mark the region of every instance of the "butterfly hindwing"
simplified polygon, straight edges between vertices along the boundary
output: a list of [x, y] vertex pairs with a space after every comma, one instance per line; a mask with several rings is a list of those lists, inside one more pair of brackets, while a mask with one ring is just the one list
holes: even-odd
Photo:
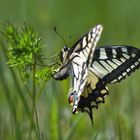
[[88, 113], [90, 117], [91, 121], [93, 121], [92, 112], [92, 108], [98, 108], [98, 104], [100, 103], [104, 103], [105, 102], [104, 98], [107, 94], [108, 96], [108, 90], [106, 86], [102, 84], [100, 84], [100, 80], [102, 80], [94, 74], [91, 70], [92, 69], [89, 69], [87, 79], [87, 81], [83, 91], [80, 97], [78, 104], [78, 110], [84, 112], [84, 111]]

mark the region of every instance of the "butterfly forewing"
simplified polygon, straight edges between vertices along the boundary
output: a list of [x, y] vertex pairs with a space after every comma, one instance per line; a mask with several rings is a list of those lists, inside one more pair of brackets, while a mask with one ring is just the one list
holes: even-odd
[[87, 68], [86, 63], [79, 54], [75, 53], [73, 53], [72, 56], [73, 60], [71, 62], [71, 72], [72, 82], [71, 86], [70, 90], [71, 89], [69, 97], [72, 96], [74, 97], [73, 106], [73, 111], [71, 112], [76, 113], [77, 111], [77, 107], [79, 98], [81, 95], [84, 89], [86, 83], [87, 77]]
[[136, 48], [129, 46], [105, 46], [107, 47], [102, 47], [98, 48], [95, 50], [95, 54], [92, 60], [92, 64], [91, 67], [93, 72], [99, 77], [100, 77], [105, 84], [119, 82], [123, 79], [125, 79], [127, 75], [129, 75], [133, 72], [138, 68], [140, 67], [140, 50]]
[[80, 39], [76, 42], [70, 50], [70, 54], [74, 53], [75, 52], [79, 54], [80, 54], [80, 56], [86, 61], [89, 57], [93, 57], [89, 55], [93, 55], [94, 53], [94, 51], [98, 41], [99, 41], [101, 34], [101, 33], [103, 29], [102, 25], [97, 25], [97, 26], [93, 28], [86, 34]]

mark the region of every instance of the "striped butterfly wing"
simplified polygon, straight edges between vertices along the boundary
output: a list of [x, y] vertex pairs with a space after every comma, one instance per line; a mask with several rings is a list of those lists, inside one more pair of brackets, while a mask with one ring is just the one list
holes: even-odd
[[97, 109], [98, 108], [98, 104], [100, 103], [104, 103], [105, 101], [104, 99], [107, 94], [108, 96], [108, 89], [105, 85], [101, 84], [100, 85], [98, 84], [100, 80], [100, 78], [95, 75], [90, 68], [88, 71], [88, 75], [86, 84], [84, 88], [84, 90], [81, 95], [80, 98], [79, 102], [78, 103], [78, 109], [83, 112], [87, 112], [88, 113], [90, 118], [93, 124], [93, 121], [92, 108], [96, 107], [95, 108]]
[[[72, 112], [74, 115], [77, 111], [77, 107], [79, 99], [79, 98], [81, 95], [84, 89], [86, 83], [87, 77], [87, 67], [86, 63], [79, 54], [75, 53], [71, 54], [73, 55], [73, 60], [71, 62], [71, 72], [72, 82], [70, 90], [71, 89], [69, 96], [69, 101], [70, 105], [72, 102], [73, 110], [72, 108]], [[73, 98], [73, 100], [70, 99]]]
[[73, 57], [74, 56], [72, 63], [71, 61], [71, 67], [72, 73], [71, 71], [72, 78], [72, 82], [71, 91], [69, 95], [69, 102], [72, 106], [72, 113], [74, 114], [78, 112], [78, 111], [87, 112], [89, 115], [92, 122], [93, 124], [92, 109], [94, 107], [98, 108], [98, 104], [102, 102], [104, 103], [104, 98], [108, 93], [108, 92], [107, 88], [103, 85], [98, 85], [97, 83], [99, 82], [100, 78], [99, 78], [89, 69], [88, 68], [86, 63], [82, 58], [81, 56], [76, 53], [73, 53]]
[[69, 55], [71, 55], [73, 53], [78, 53], [83, 59], [83, 60], [87, 61], [88, 58], [90, 54], [94, 54], [95, 48], [99, 40], [103, 29], [102, 25], [98, 25], [93, 28], [81, 38], [76, 42], [70, 50]]
[[73, 106], [72, 113], [74, 114], [80, 111], [84, 112], [85, 110], [89, 115], [92, 122], [93, 122], [92, 112], [92, 108], [94, 107], [98, 108], [98, 104], [102, 102], [104, 103], [104, 96], [108, 94], [108, 90], [107, 89], [104, 85], [100, 85], [96, 84], [101, 80], [91, 71], [93, 70], [88, 68], [86, 63], [79, 54], [75, 53], [73, 53], [73, 60], [71, 63], [71, 67], [72, 73], [71, 71], [72, 78], [72, 82], [71, 91], [69, 95], [69, 103]]
[[133, 46], [108, 46], [104, 47], [96, 48], [93, 59], [92, 60], [91, 68], [94, 73], [101, 79], [100, 82], [100, 84], [104, 84], [104, 85], [108, 84], [112, 84], [118, 82], [119, 82], [123, 79], [124, 79], [133, 72], [140, 67], [140, 49], [132, 47]]
[[81, 95], [78, 105], [78, 109], [82, 111], [82, 112], [86, 111], [89, 115], [92, 122], [93, 122], [92, 112], [92, 108], [98, 108], [98, 104], [100, 103], [104, 103], [105, 102], [104, 98], [107, 94], [108, 96], [108, 90], [106, 86], [106, 84], [114, 83], [119, 82], [123, 79], [125, 79], [127, 75], [129, 75], [133, 72], [140, 67], [140, 50], [136, 48], [128, 46], [109, 46], [105, 47], [101, 47], [96, 49], [94, 54], [94, 58], [92, 59], [92, 63], [88, 70], [88, 75], [86, 84], [83, 92]]
[[74, 44], [74, 46], [70, 49], [69, 54], [69, 59], [71, 62], [71, 69], [72, 85], [71, 87], [72, 91], [69, 96], [69, 100], [72, 96], [74, 98], [73, 103], [73, 108], [72, 112], [75, 113], [77, 112], [77, 107], [79, 99], [84, 89], [86, 83], [87, 75], [87, 71], [88, 65], [87, 63], [90, 56], [91, 58], [91, 54], [93, 55], [98, 41], [99, 41], [101, 34], [101, 33], [103, 29], [102, 25], [97, 25], [97, 26], [93, 28], [86, 34]]
[[93, 56], [98, 40], [99, 41], [101, 34], [101, 33], [103, 29], [102, 25], [98, 25], [93, 28], [81, 38], [74, 44], [72, 48], [68, 48], [65, 46], [60, 53], [60, 59], [62, 62], [62, 66], [53, 74], [53, 78], [57, 80], [61, 80], [66, 79], [69, 75], [70, 72], [69, 71], [70, 68], [69, 67], [70, 65], [69, 64], [73, 59], [73, 53], [76, 53], [81, 56], [84, 61], [86, 62], [92, 53]]

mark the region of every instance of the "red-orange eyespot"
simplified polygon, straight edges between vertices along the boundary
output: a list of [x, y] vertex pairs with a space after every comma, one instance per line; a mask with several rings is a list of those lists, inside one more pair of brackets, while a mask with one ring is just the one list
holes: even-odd
[[74, 96], [75, 95], [71, 94], [68, 99], [70, 105], [73, 106], [74, 100]]

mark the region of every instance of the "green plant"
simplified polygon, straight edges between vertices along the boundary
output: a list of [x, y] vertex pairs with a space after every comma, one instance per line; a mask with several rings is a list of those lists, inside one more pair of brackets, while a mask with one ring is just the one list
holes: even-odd
[[[12, 25], [8, 23], [9, 24], [5, 24], [2, 32], [3, 36], [6, 38], [6, 45], [4, 45], [1, 40], [1, 45], [4, 53], [7, 59], [7, 63], [9, 66], [17, 85], [19, 88], [19, 92], [21, 99], [23, 102], [25, 109], [28, 113], [28, 116], [30, 120], [30, 127], [28, 137], [30, 140], [34, 131], [39, 140], [40, 138], [41, 140], [41, 134], [38, 121], [38, 116], [36, 107], [36, 103], [45, 86], [47, 81], [51, 78], [51, 74], [53, 70], [53, 65], [45, 65], [43, 59], [42, 50], [43, 46], [41, 43], [41, 39], [33, 29], [29, 26], [25, 25], [20, 29], [16, 28]], [[20, 76], [21, 80], [22, 80], [22, 85], [24, 86], [25, 90], [29, 96], [29, 100], [32, 105], [28, 105], [28, 104], [23, 94], [26, 94], [20, 89], [20, 85], [18, 83], [19, 76]], [[15, 111], [15, 107], [11, 107], [14, 113]], [[11, 106], [12, 105], [13, 106], [13, 104], [11, 101], [10, 105]], [[19, 75], [16, 72], [17, 70], [19, 73]], [[10, 96], [8, 91], [8, 96]], [[9, 98], [9, 103], [11, 100]]]

